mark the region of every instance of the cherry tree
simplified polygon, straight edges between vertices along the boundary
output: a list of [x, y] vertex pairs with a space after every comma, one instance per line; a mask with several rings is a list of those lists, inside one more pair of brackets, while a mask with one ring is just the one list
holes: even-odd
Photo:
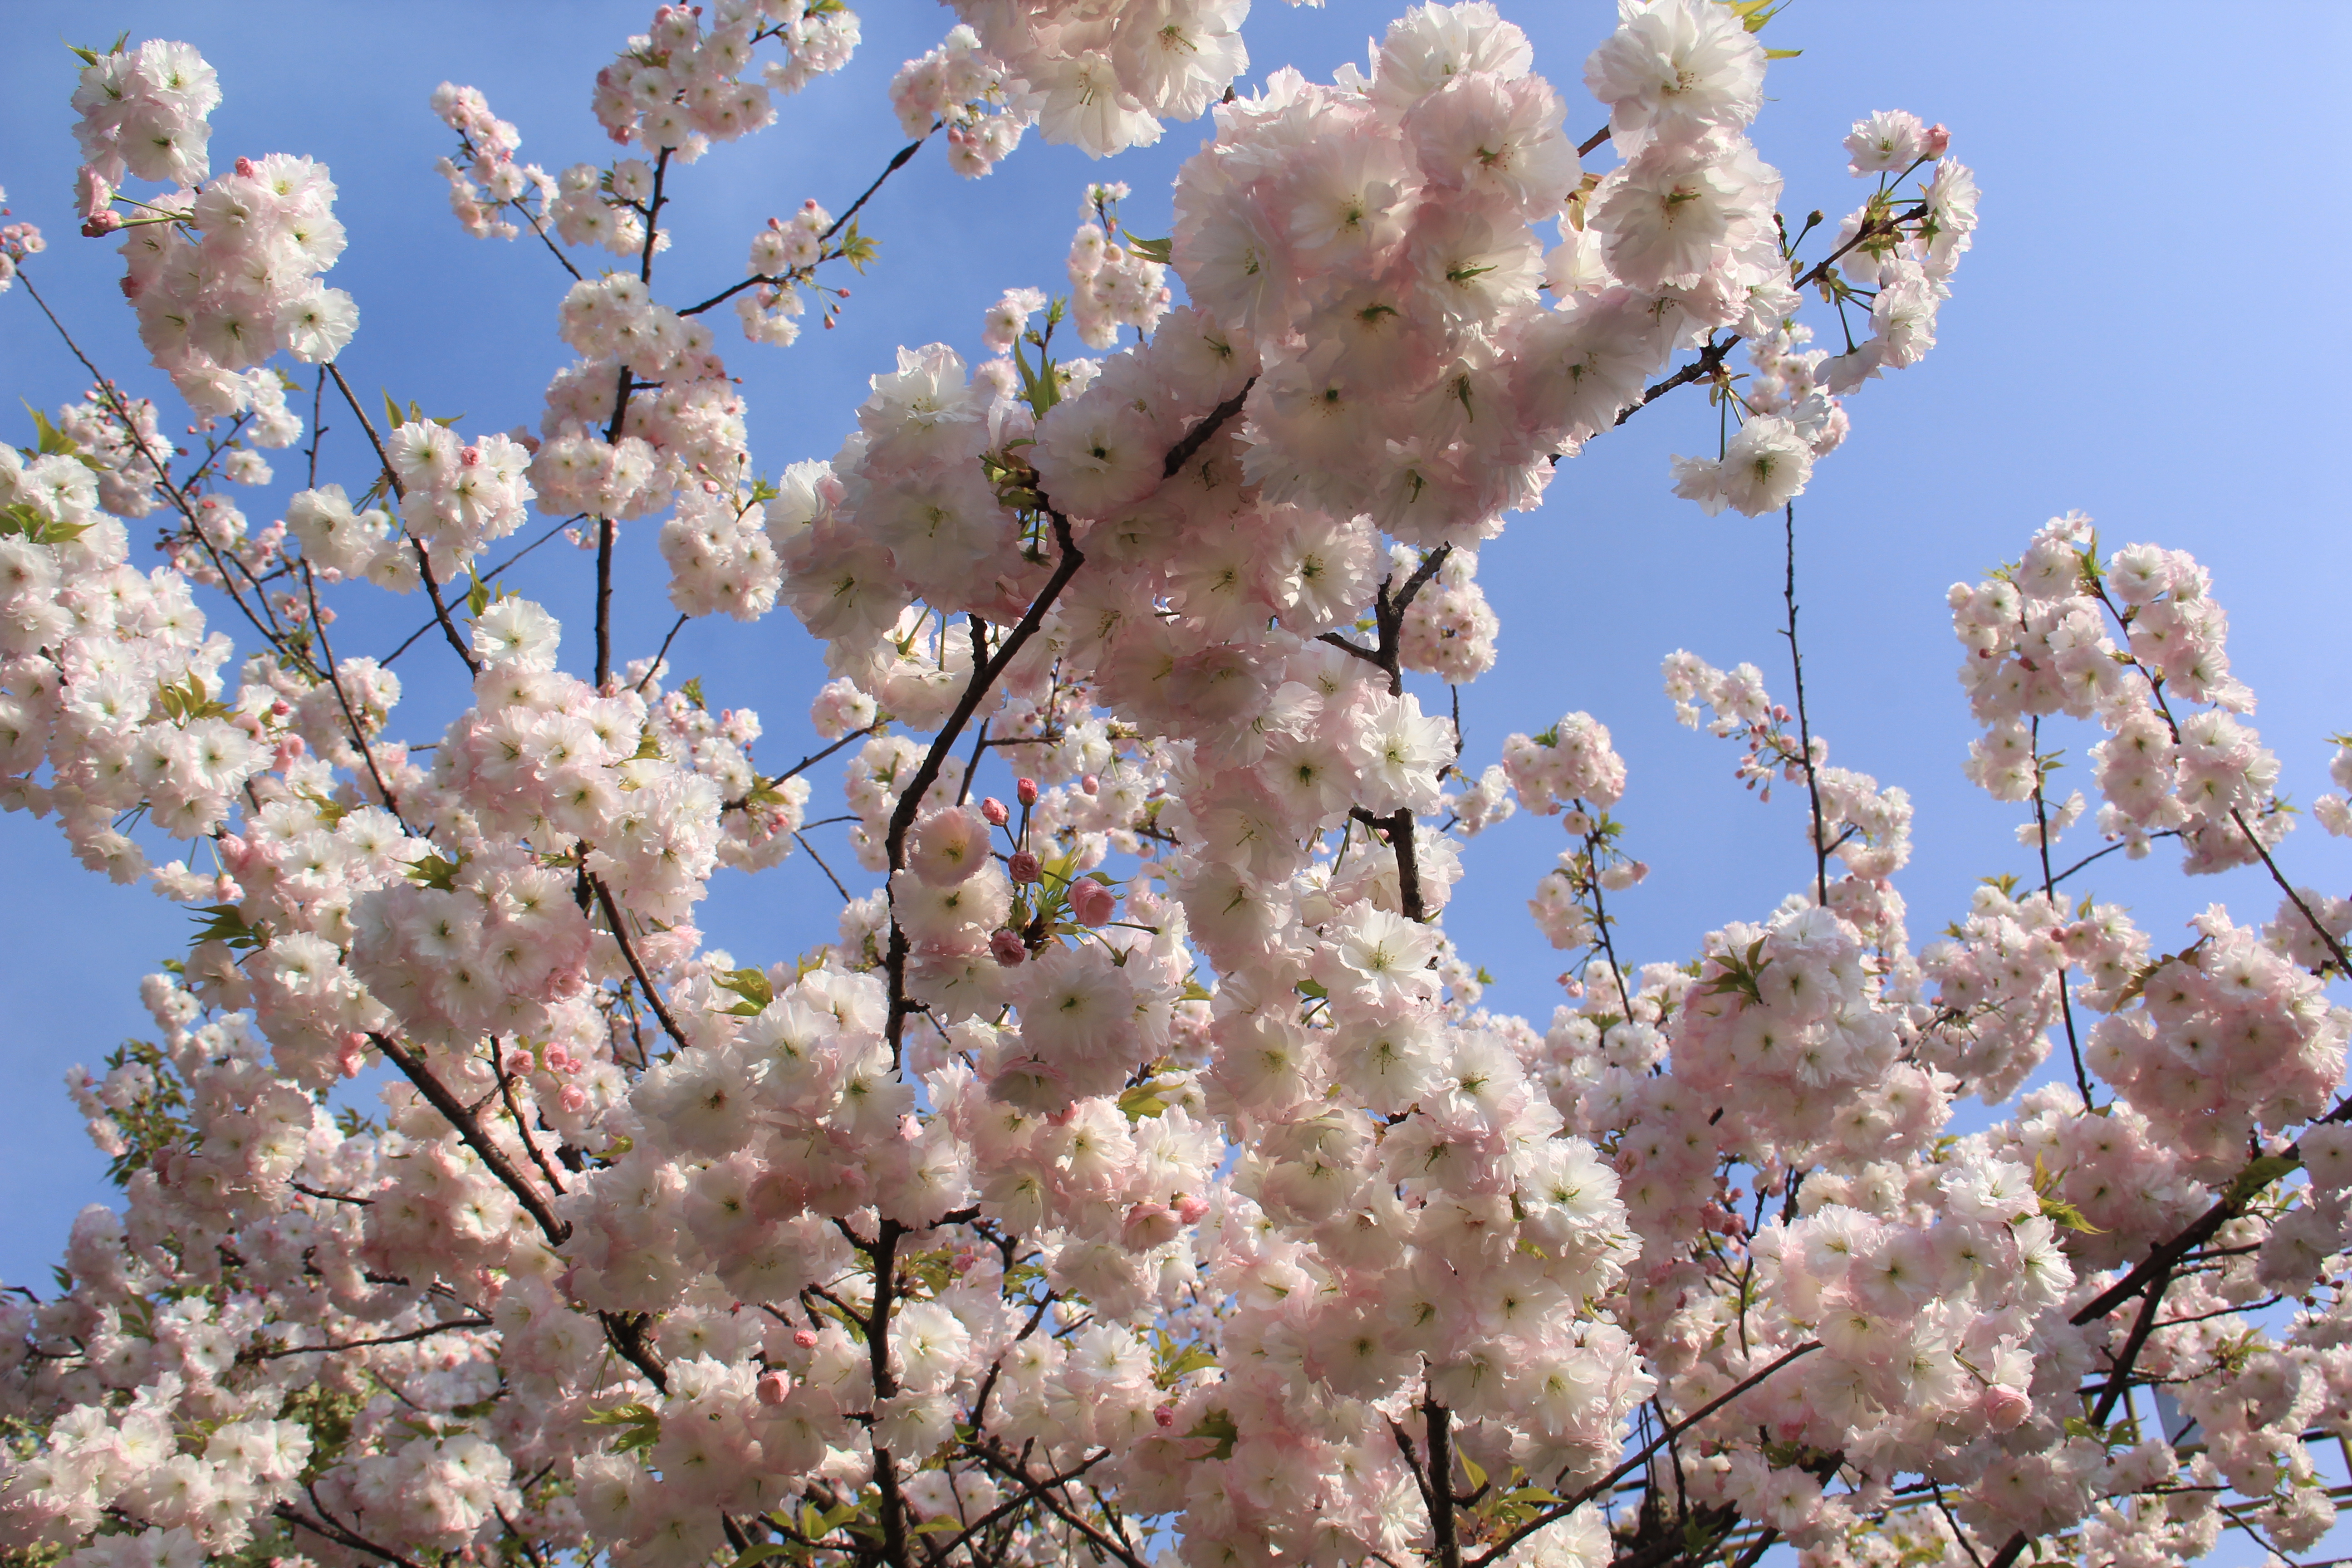
[[[2352, 1429], [2352, 1103], [2343, 1090], [2352, 906], [2291, 874], [2285, 808], [2207, 573], [2185, 554], [2053, 519], [2006, 568], [1950, 592], [1976, 784], [2013, 807], [2040, 876], [1979, 886], [1946, 937], [1915, 946], [1905, 922], [1909, 797], [1831, 760], [1805, 703], [1796, 574], [1799, 500], [1872, 384], [1924, 358], [1977, 224], [1977, 188], [1941, 124], [1876, 110], [1844, 139], [1853, 210], [1791, 218], [1746, 132], [1765, 103], [1767, 0], [1628, 0], [1568, 100], [1492, 5], [1422, 5], [1326, 84], [1285, 68], [1243, 96], [1244, 0], [968, 0], [889, 89], [909, 139], [837, 215], [814, 200], [754, 231], [731, 285], [680, 293], [663, 222], [712, 144], [754, 134], [859, 42], [839, 0], [665, 5], [587, 88], [612, 154], [549, 172], [474, 89], [436, 92], [457, 221], [551, 257], [551, 321], [570, 352], [535, 425], [503, 433], [358, 394], [366, 304], [327, 280], [344, 247], [330, 171], [296, 153], [214, 160], [215, 73], [184, 41], [79, 51], [80, 244], [0, 227], [0, 283], [33, 310], [64, 256], [110, 268], [195, 437], [111, 367], [0, 457], [0, 804], [54, 823], [85, 866], [194, 909], [199, 939], [142, 990], [156, 1030], [70, 1085], [123, 1193], [75, 1221], [58, 1291], [0, 1296], [0, 1552], [82, 1568], [237, 1563], [1386, 1564], [1751, 1568], [1779, 1546], [1818, 1564], [2180, 1562], [2236, 1531], [2283, 1556], [2323, 1539], [2340, 1500], [2313, 1445]], [[1606, 728], [1585, 712], [1482, 741], [1444, 698], [1496, 662], [1477, 552], [1591, 443], [1634, 417], [1687, 419], [1675, 494], [1780, 531], [1785, 675], [1670, 654], [1664, 700], [1736, 747], [1743, 781], [1800, 793], [1808, 874], [1775, 909], [1728, 909], [1696, 953], [1622, 953], [1611, 905], [1666, 856]], [[1090, 186], [1063, 279], [1014, 280], [966, 342], [901, 347], [831, 458], [751, 451], [729, 357], [786, 350], [877, 252], [856, 220], [875, 188], [919, 156], [983, 178], [1033, 132], [1105, 158], [1206, 115], [1164, 238], [1130, 233], [1116, 183]], [[759, 717], [615, 632], [621, 531], [655, 531], [677, 616], [799, 625], [824, 648], [810, 756], [762, 752]], [[1444, 927], [1466, 839], [1519, 809], [1560, 818], [1570, 848], [1509, 890], [1571, 964], [1545, 1022], [1495, 1014]], [[851, 845], [836, 939], [801, 955], [719, 952], [695, 923], [712, 879], [812, 856], [810, 803], [836, 770]], [[2110, 853], [2266, 874], [2276, 913], [2250, 927], [2214, 905], [2179, 950], [2069, 883]], [[461, 710], [413, 721], [388, 661], [336, 646], [337, 602], [405, 595], [470, 685]], [[527, 526], [583, 547], [559, 605], [497, 586]], [[268, 522], [237, 506], [276, 451], [308, 480]], [[2059, 732], [2091, 736], [2093, 801], [2052, 782]]]

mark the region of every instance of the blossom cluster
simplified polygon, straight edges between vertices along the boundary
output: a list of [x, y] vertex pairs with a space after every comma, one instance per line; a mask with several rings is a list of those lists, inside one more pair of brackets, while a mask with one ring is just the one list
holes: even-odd
[[[149, 41], [132, 51], [89, 57], [73, 98], [84, 156], [79, 188], [88, 235], [123, 229], [124, 291], [138, 311], [142, 341], [189, 405], [204, 415], [237, 414], [255, 405], [244, 372], [281, 350], [310, 363], [332, 360], [357, 329], [358, 309], [349, 294], [318, 280], [345, 248], [344, 230], [331, 212], [336, 190], [323, 164], [288, 153], [236, 160], [231, 174], [210, 178], [207, 117], [221, 99], [212, 68], [186, 44]], [[136, 206], [146, 216], [127, 225], [112, 206], [126, 176], [156, 182], [170, 188]]]
[[[461, 222], [635, 258], [562, 283], [550, 318], [569, 350], [532, 437], [393, 411], [258, 526], [219, 494], [300, 433], [268, 356], [331, 357], [351, 334], [287, 316], [338, 248], [324, 171], [282, 156], [209, 176], [210, 70], [183, 45], [92, 56], [79, 99], [92, 193], [131, 174], [180, 186], [129, 239], [148, 346], [203, 418], [184, 453], [111, 382], [0, 457], [0, 805], [55, 816], [83, 861], [194, 910], [190, 948], [142, 989], [155, 1028], [68, 1088], [124, 1194], [75, 1221], [58, 1291], [0, 1297], [1, 1549], [86, 1568], [252, 1560], [889, 1563], [1748, 1563], [1785, 1541], [1817, 1565], [2179, 1559], [2243, 1521], [2301, 1551], [2336, 1517], [2311, 1443], [2352, 1411], [2352, 1133], [2343, 1126], [2352, 900], [2291, 883], [2271, 859], [2289, 821], [2203, 567], [2063, 517], [1948, 605], [1981, 738], [1968, 760], [2037, 870], [1979, 886], [1939, 941], [1908, 937], [1909, 795], [1847, 766], [1754, 665], [1665, 658], [1677, 716], [1741, 745], [1738, 783], [1803, 798], [1801, 871], [1778, 906], [1734, 912], [1676, 962], [1630, 953], [1612, 907], [1647, 877], [1639, 781], [1589, 711], [1482, 749], [1444, 698], [1503, 657], [1478, 552], [1588, 442], [1679, 384], [1710, 386], [1726, 437], [1672, 482], [1706, 513], [1783, 511], [1850, 431], [1843, 398], [1924, 353], [1975, 214], [1942, 129], [1896, 111], [1858, 121], [1843, 152], [1878, 187], [1809, 267], [1746, 132], [1764, 101], [1763, 6], [1633, 0], [1583, 68], [1609, 126], [1580, 153], [1527, 37], [1482, 0], [1416, 8], [1327, 87], [1286, 69], [1240, 97], [1239, 4], [982, 0], [890, 89], [909, 134], [982, 174], [1030, 123], [1100, 156], [1216, 106], [1164, 245], [1125, 231], [1116, 184], [1091, 187], [1059, 299], [1015, 281], [958, 346], [900, 347], [834, 454], [763, 477], [707, 312], [731, 299], [751, 340], [790, 342], [822, 265], [873, 252], [814, 202], [756, 232], [737, 287], [688, 305], [655, 289], [671, 181], [856, 43], [839, 5], [743, 0], [660, 9], [597, 79], [598, 119], [635, 156], [546, 178], [470, 89], [436, 94]], [[809, 756], [771, 772], [761, 716], [611, 646], [615, 531], [652, 528], [680, 618], [790, 616], [824, 646]], [[2283, 898], [2263, 926], [2210, 907], [2177, 952], [2051, 862], [2090, 804], [2047, 790], [2060, 721], [2095, 727], [2096, 832], [2137, 854], [2177, 836], [2191, 873], [2260, 864]], [[1497, 1012], [1446, 922], [1468, 839], [1525, 808], [1567, 832], [1529, 909], [1571, 964], [1547, 1026]], [[466, 681], [457, 712], [413, 743], [391, 659], [333, 655], [326, 601], [362, 584], [425, 595]], [[802, 854], [842, 895], [833, 940], [740, 962], [698, 929], [717, 876]], [[537, 505], [596, 547], [593, 631], [467, 573]], [[853, 888], [813, 841], [814, 770], [835, 757]], [[1810, 293], [1871, 316], [1866, 342], [1832, 356], [1796, 316]], [[134, 567], [124, 517], [176, 513], [158, 565]], [[220, 593], [263, 639], [242, 657], [197, 605]], [[2197, 1427], [2142, 1416], [2158, 1386]]]

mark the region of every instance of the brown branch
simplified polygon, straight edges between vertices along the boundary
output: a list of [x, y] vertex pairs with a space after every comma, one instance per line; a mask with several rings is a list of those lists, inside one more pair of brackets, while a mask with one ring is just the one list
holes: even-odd
[[2352, 958], [2339, 940], [2321, 923], [2303, 897], [2285, 879], [2265, 846], [2245, 820], [2242, 811], [2232, 807], [2231, 818], [2261, 859], [2266, 869], [2333, 957], [2340, 972], [2352, 976]]
[[312, 625], [319, 638], [326, 679], [331, 688], [380, 796], [407, 835], [416, 836], [400, 811], [398, 802], [379, 768], [363, 729], [340, 681], [340, 676], [326, 632], [311, 566], [306, 559], [300, 565]]
[[477, 1118], [431, 1071], [421, 1057], [380, 1031], [370, 1031], [367, 1037], [394, 1064], [435, 1109], [438, 1110], [497, 1179], [511, 1192], [554, 1247], [561, 1247], [571, 1236], [572, 1226], [555, 1215], [543, 1195], [536, 1190], [488, 1136]]
[[[1024, 1495], [1009, 1499], [968, 1525], [958, 1534], [929, 1552], [935, 1562], [950, 1557], [971, 1538], [1008, 1515], [1030, 1505], [1032, 1500]], [[1061, 1487], [1076, 1479], [1110, 1456], [1108, 1448], [1099, 1451], [1078, 1466], [1043, 1483], [1045, 1487]]]
[[689, 617], [682, 613], [665, 638], [656, 654], [635, 689], [641, 695], [660, 669], [677, 636], [687, 626]]
[[1428, 1437], [1429, 1459], [1425, 1495], [1430, 1500], [1433, 1552], [1433, 1561], [1442, 1568], [1462, 1568], [1463, 1560], [1455, 1517], [1455, 1500], [1452, 1480], [1453, 1463], [1449, 1409], [1426, 1395], [1423, 1405]]
[[375, 1200], [348, 1194], [333, 1193], [312, 1187], [298, 1181], [292, 1181], [288, 1184], [292, 1190], [320, 1200], [335, 1202], [362, 1206], [372, 1206]]
[[510, 1077], [499, 1055], [498, 1041], [494, 1037], [490, 1046], [494, 1072], [498, 1079], [499, 1093], [527, 1154], [550, 1189], [560, 1195], [565, 1192], [565, 1185], [539, 1149], [512, 1091]]
[[1174, 477], [1223, 425], [1241, 411], [1257, 378], [1253, 374], [1234, 395], [1214, 407], [1168, 453], [1163, 465], [1163, 479]]
[[[877, 1405], [896, 1394], [898, 1384], [890, 1366], [888, 1337], [896, 1283], [896, 1259], [898, 1242], [905, 1233], [897, 1221], [885, 1218], [878, 1224], [877, 1239], [868, 1251], [874, 1270], [874, 1285], [864, 1328]], [[908, 1563], [907, 1508], [899, 1486], [897, 1462], [889, 1450], [877, 1440], [873, 1444], [874, 1475], [877, 1488], [886, 1561], [901, 1568]], [[843, 1227], [855, 1243], [855, 1234]]]
[[619, 1312], [599, 1310], [597, 1314], [608, 1342], [616, 1352], [636, 1367], [660, 1393], [669, 1392], [666, 1369], [646, 1337], [652, 1318], [646, 1312]]
[[624, 922], [609, 889], [600, 878], [589, 875], [587, 879], [630, 971], [641, 987], [664, 1030], [681, 1049], [689, 1047], [691, 1044], [672, 1015], [634, 950], [626, 933]]
[[[1619, 414], [1614, 424], [1622, 426], [1636, 412], [1675, 388], [1715, 374], [1733, 347], [1744, 340], [1734, 332], [1719, 342], [1710, 342], [1695, 359], [1661, 382], [1646, 389], [1642, 397]], [[1903, 225], [1925, 216], [1928, 205], [1924, 202], [1903, 213], [1865, 223], [1855, 235], [1794, 281], [1792, 287], [1800, 293], [1826, 277], [1836, 261], [1867, 241], [1896, 234]]]
[[[925, 135], [898, 151], [882, 173], [819, 237], [820, 247], [845, 226], [891, 174], [909, 162], [940, 127], [936, 122]], [[682, 308], [677, 313], [685, 318], [707, 311], [748, 289], [762, 285], [781, 285], [792, 280], [791, 274], [783, 278], [755, 274], [692, 306]]]
[[249, 1359], [259, 1362], [312, 1353], [323, 1353], [415, 1342], [443, 1332], [492, 1327], [492, 1319], [478, 1315], [473, 1317], [437, 1323], [397, 1334], [311, 1346], [297, 1346], [249, 1352]]
[[420, 1564], [360, 1535], [336, 1520], [318, 1499], [314, 1485], [306, 1483], [304, 1489], [320, 1514], [315, 1521], [284, 1501], [277, 1504], [274, 1511], [277, 1517], [344, 1547], [367, 1553], [400, 1568], [423, 1568]]
[[[982, 659], [976, 632], [972, 678], [894, 807], [886, 839], [888, 869], [893, 873], [905, 867], [905, 840], [926, 794], [938, 778], [946, 759], [985, 694], [1043, 624], [1045, 616], [1084, 562], [1072, 536], [1067, 518], [1048, 509], [1048, 515], [1062, 556], [1054, 574], [1017, 624], [998, 643], [995, 653]], [[895, 1060], [899, 1055], [904, 1018], [911, 1009], [905, 987], [905, 967], [910, 943], [894, 915], [886, 963], [889, 1002], [887, 1032]]]
[[1572, 1512], [1577, 1508], [1612, 1489], [1622, 1479], [1643, 1467], [1664, 1446], [1804, 1355], [1822, 1348], [1820, 1341], [1807, 1341], [1788, 1352], [1681, 1420], [1668, 1426], [1644, 1447], [1601, 1479], [1492, 1543], [1470, 1568], [1486, 1568], [1507, 1555], [1519, 1542]]
[[1147, 1562], [1116, 1540], [1087, 1522], [1026, 1472], [1025, 1467], [1015, 1465], [992, 1450], [977, 1450], [982, 1462], [1021, 1485], [1030, 1496], [1086, 1537], [1097, 1551], [1117, 1558], [1125, 1568], [1150, 1568]]
[[[420, 575], [445, 636], [471, 674], [479, 675], [480, 666], [470, 647], [455, 626], [423, 542], [411, 532], [408, 536], [417, 556]], [[376, 429], [334, 362], [327, 362], [325, 368], [360, 422], [382, 464], [385, 480], [395, 500], [404, 500], [404, 491]]]
[[1419, 876], [1415, 843], [1415, 818], [1410, 806], [1401, 806], [1386, 816], [1377, 816], [1358, 805], [1349, 809], [1350, 818], [1384, 833], [1397, 861], [1401, 910], [1414, 921], [1425, 922], [1429, 917]]
[[[783, 772], [757, 784], [754, 787], [770, 789], [798, 775], [848, 746], [880, 731], [889, 721], [886, 719], [877, 719], [874, 723], [845, 735], [819, 751], [805, 757]], [[748, 793], [744, 797], [723, 803], [722, 812], [746, 809], [751, 799]]]

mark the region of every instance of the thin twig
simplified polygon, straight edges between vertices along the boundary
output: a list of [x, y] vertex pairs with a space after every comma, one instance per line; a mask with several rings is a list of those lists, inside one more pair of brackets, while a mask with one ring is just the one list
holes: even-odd
[[[478, 675], [481, 668], [467, 641], [457, 633], [424, 545], [412, 532], [409, 536], [418, 561], [420, 575], [435, 611], [436, 622], [471, 675]], [[375, 427], [333, 361], [324, 365], [362, 427], [382, 463], [387, 485], [396, 500], [404, 499], [404, 490]]]
[[670, 1012], [630, 942], [622, 918], [609, 889], [602, 879], [590, 876], [588, 880], [628, 967], [641, 987], [663, 1028], [679, 1048], [688, 1048], [691, 1044]]

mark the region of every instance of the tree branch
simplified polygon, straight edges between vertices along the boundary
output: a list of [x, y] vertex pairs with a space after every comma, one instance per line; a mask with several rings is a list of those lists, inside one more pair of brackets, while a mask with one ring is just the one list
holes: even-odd
[[[418, 560], [420, 575], [445, 636], [471, 674], [479, 675], [480, 666], [466, 639], [461, 637], [455, 626], [424, 545], [412, 532], [408, 535]], [[370, 416], [364, 411], [335, 363], [328, 362], [324, 367], [360, 422], [380, 460], [387, 485], [396, 500], [404, 500], [404, 490]]]
[[679, 1048], [688, 1048], [691, 1044], [672, 1015], [636, 954], [625, 929], [625, 923], [608, 888], [600, 878], [585, 874], [629, 969], [646, 996], [649, 1004], [665, 1031]]

